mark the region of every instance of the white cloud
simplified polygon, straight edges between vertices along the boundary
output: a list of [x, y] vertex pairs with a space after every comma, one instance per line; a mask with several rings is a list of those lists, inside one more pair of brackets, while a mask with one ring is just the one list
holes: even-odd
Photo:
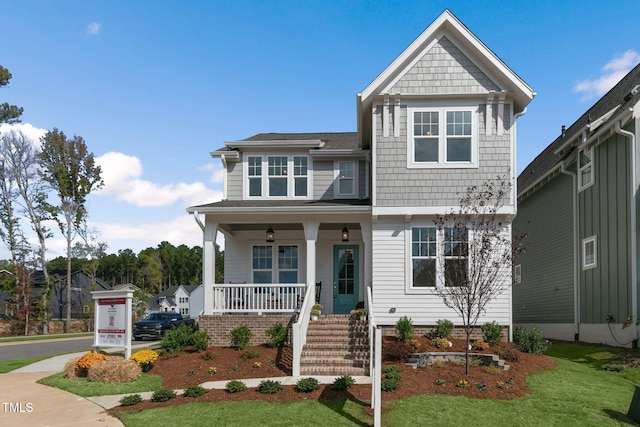
[[102, 24], [95, 22], [91, 22], [91, 23], [87, 25], [86, 30], [87, 35], [94, 36], [99, 34]]
[[224, 170], [220, 164], [210, 163], [200, 168], [202, 170], [212, 172], [210, 177], [209, 182], [216, 184], [223, 183], [224, 179]]
[[607, 92], [625, 76], [634, 66], [640, 62], [640, 54], [634, 50], [630, 49], [619, 56], [614, 58], [603, 67], [601, 76], [592, 80], [584, 80], [577, 83], [574, 87], [574, 92], [579, 93], [584, 93], [583, 101], [589, 100], [603, 95]]
[[117, 152], [110, 152], [96, 158], [96, 163], [102, 167], [102, 175], [105, 185], [97, 194], [116, 196], [117, 199], [139, 207], [152, 206], [156, 207], [169, 206], [180, 200], [189, 205], [193, 205], [214, 202], [222, 199], [222, 192], [207, 188], [204, 183], [199, 182], [191, 183], [159, 184], [141, 179], [143, 168], [140, 160], [136, 157]]
[[4, 134], [19, 133], [23, 134], [33, 142], [35, 146], [40, 147], [40, 138], [46, 134], [47, 130], [36, 127], [28, 123], [20, 123], [16, 124], [0, 124], [0, 135]]

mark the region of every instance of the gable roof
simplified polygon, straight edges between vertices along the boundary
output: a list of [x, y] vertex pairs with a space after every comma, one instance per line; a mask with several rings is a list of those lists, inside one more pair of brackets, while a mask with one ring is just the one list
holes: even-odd
[[518, 196], [528, 191], [546, 177], [558, 171], [562, 160], [566, 159], [571, 153], [570, 148], [578, 142], [583, 132], [592, 133], [602, 129], [610, 128], [624, 113], [628, 111], [626, 107], [631, 107], [640, 101], [639, 91], [640, 79], [640, 64], [638, 64], [607, 93], [601, 98], [538, 155], [523, 171], [518, 177]]
[[370, 114], [366, 114], [372, 106], [375, 96], [389, 91], [394, 81], [407, 72], [430, 48], [435, 41], [444, 38], [449, 40], [468, 57], [473, 58], [473, 66], [477, 67], [503, 90], [508, 91], [514, 102], [514, 109], [516, 114], [524, 112], [527, 106], [536, 94], [530, 87], [448, 10], [445, 10], [426, 30], [403, 51], [373, 82], [357, 95], [358, 103], [358, 128], [361, 140], [361, 144], [365, 143], [370, 133]]

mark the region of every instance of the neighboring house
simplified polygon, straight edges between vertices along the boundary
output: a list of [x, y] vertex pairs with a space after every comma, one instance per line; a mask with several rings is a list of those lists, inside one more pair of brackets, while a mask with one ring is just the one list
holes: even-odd
[[[83, 319], [93, 317], [92, 310], [94, 302], [92, 298], [91, 291], [111, 290], [110, 286], [100, 278], [92, 279], [89, 275], [79, 270], [71, 273], [71, 317], [74, 319]], [[49, 270], [48, 273], [53, 282], [53, 287], [50, 298], [49, 313], [54, 319], [65, 319], [67, 303], [66, 296], [67, 282], [66, 275], [67, 271], [63, 269], [59, 270]], [[42, 271], [37, 271], [32, 275], [33, 283], [34, 295], [40, 295], [43, 289], [44, 277]]]
[[640, 170], [638, 163], [637, 134], [640, 123], [640, 65], [638, 65], [572, 125], [562, 129], [561, 135], [527, 166], [518, 179], [518, 214], [514, 222], [515, 229], [529, 234], [525, 241], [526, 251], [514, 261], [516, 282], [513, 289], [514, 323], [527, 328], [537, 326], [549, 338], [630, 346], [638, 343], [638, 228], [637, 195]]
[[[260, 134], [238, 141], [230, 141], [210, 155], [221, 159], [224, 169], [224, 199], [219, 202], [188, 208], [204, 232], [203, 252], [204, 314], [303, 311], [294, 328], [294, 373], [298, 340], [305, 340], [307, 316], [317, 283], [321, 284], [319, 298], [325, 313], [348, 314], [362, 301], [379, 326], [391, 328], [401, 316], [409, 316], [416, 325], [431, 327], [440, 319], [448, 319], [461, 326], [461, 321], [433, 292], [443, 281], [434, 265], [444, 262], [444, 233], [435, 228], [434, 217], [459, 207], [460, 194], [470, 186], [501, 175], [515, 183], [516, 122], [536, 93], [447, 10], [357, 96], [357, 132], [338, 133]], [[511, 294], [508, 290], [489, 306], [480, 323], [493, 320], [511, 329]], [[225, 235], [225, 284], [214, 284], [215, 261], [214, 242], [218, 231]], [[502, 212], [507, 228], [516, 212], [515, 188]]]
[[156, 299], [158, 305], [157, 312], [176, 312], [188, 317], [196, 317], [202, 314], [203, 306], [203, 285], [181, 285], [179, 286], [171, 286], [164, 291], [156, 295]]

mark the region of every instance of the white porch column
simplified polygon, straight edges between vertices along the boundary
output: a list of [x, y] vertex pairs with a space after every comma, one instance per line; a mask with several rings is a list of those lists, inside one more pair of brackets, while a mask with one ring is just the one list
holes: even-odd
[[214, 304], [214, 295], [215, 273], [216, 266], [215, 263], [215, 247], [218, 225], [210, 216], [205, 216], [205, 226], [203, 234], [203, 270], [202, 275], [204, 295], [203, 314], [208, 315], [213, 314]]
[[316, 244], [320, 221], [307, 221], [303, 223], [306, 243], [306, 270], [307, 286], [316, 283]]
[[362, 238], [364, 249], [364, 284], [365, 296], [366, 294], [366, 287], [372, 284], [372, 226], [370, 222], [364, 222], [360, 223]]

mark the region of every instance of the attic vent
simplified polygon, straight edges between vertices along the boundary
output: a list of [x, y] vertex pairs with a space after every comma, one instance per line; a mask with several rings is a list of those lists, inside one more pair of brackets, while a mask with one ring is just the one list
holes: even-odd
[[626, 102], [628, 101], [636, 95], [640, 90], [640, 85], [637, 85], [627, 93], [624, 97], [624, 102]]
[[561, 130], [561, 136], [563, 137], [565, 136], [566, 126], [564, 125], [562, 125]]

